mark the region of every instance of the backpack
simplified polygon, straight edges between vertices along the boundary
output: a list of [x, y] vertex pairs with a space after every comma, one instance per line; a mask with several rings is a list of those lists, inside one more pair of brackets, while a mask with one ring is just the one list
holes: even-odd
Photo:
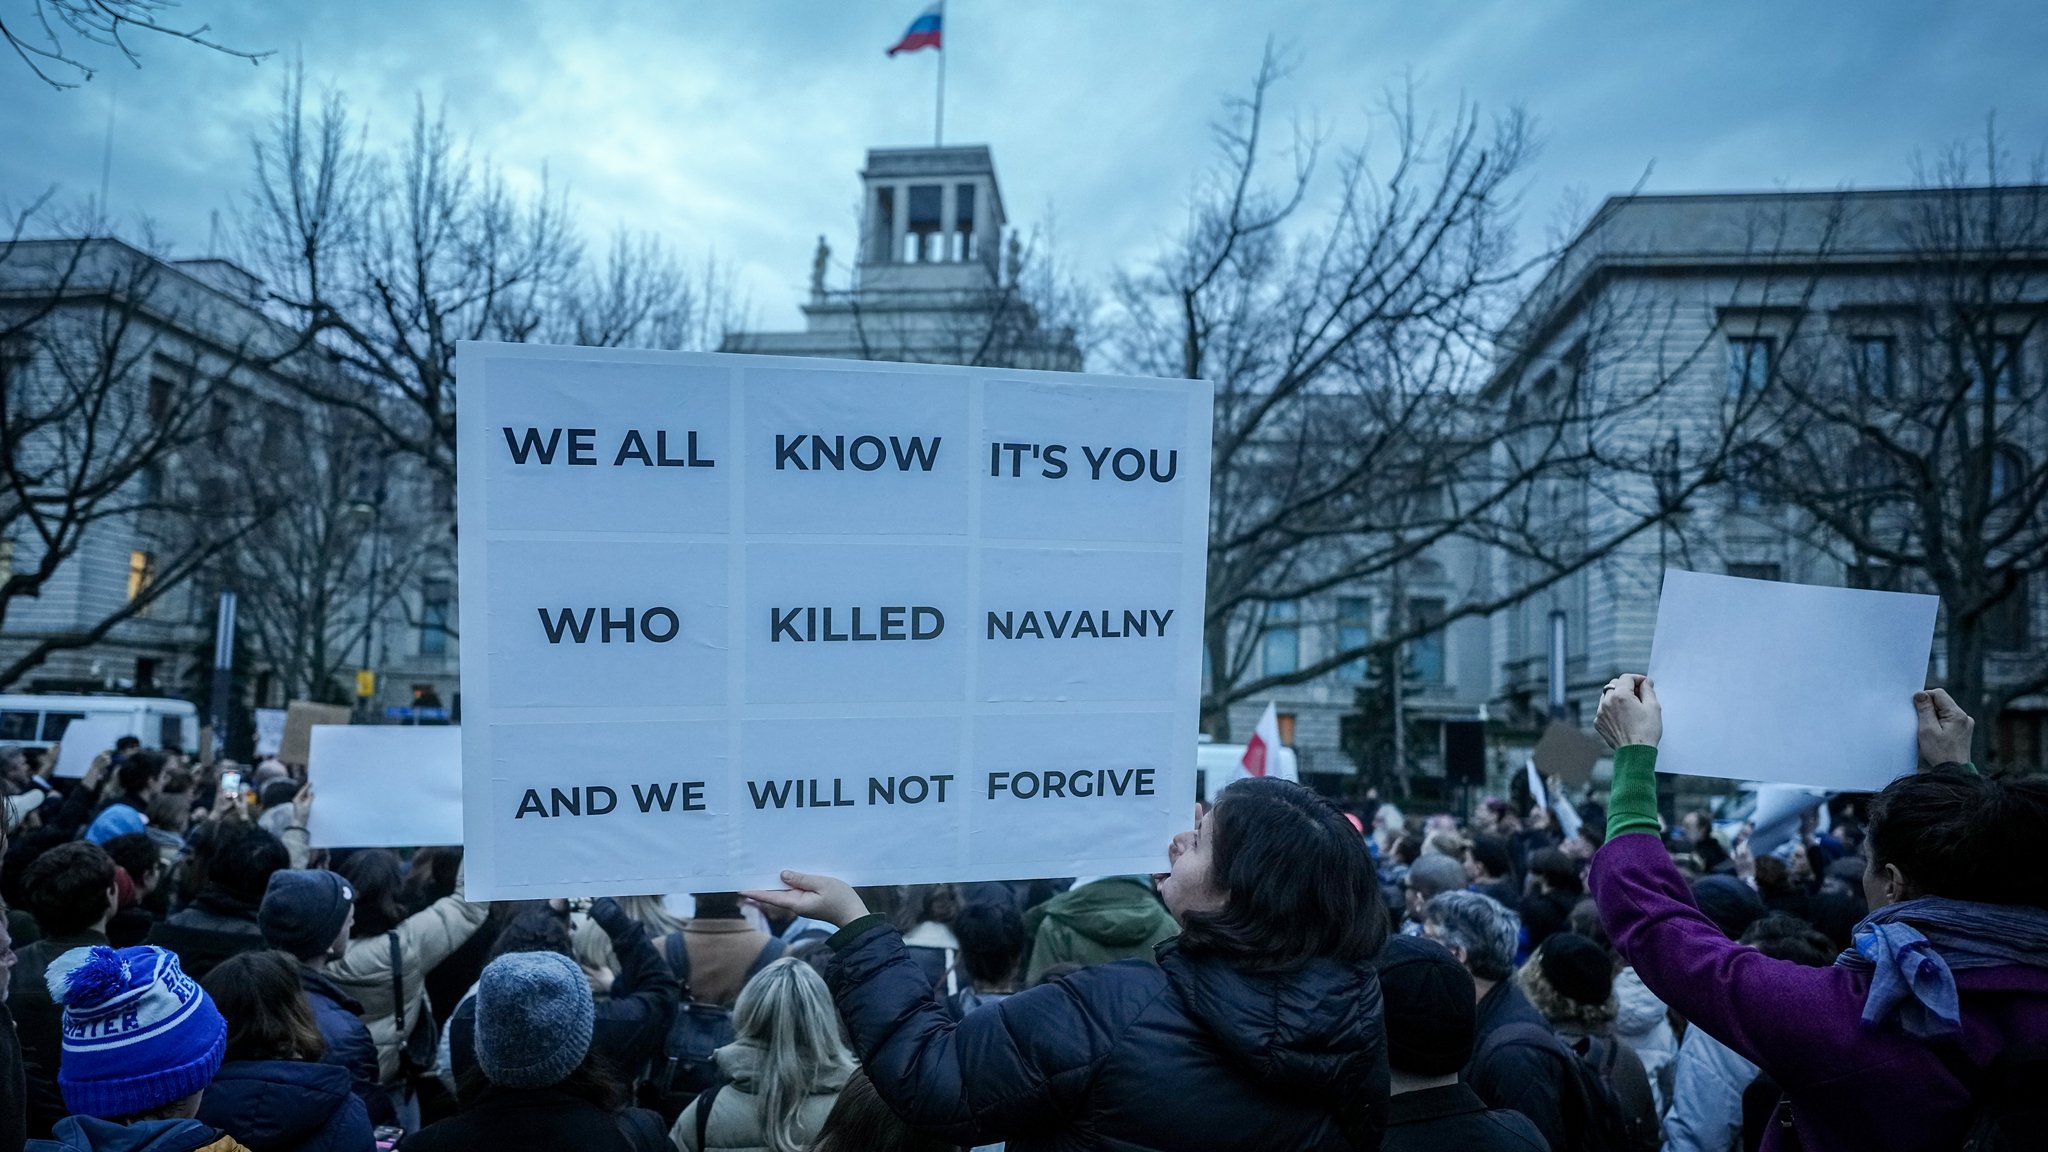
[[[660, 1112], [666, 1121], [673, 1124], [692, 1100], [723, 1082], [714, 1056], [717, 1050], [736, 1041], [732, 1009], [693, 999], [690, 989], [691, 962], [681, 932], [666, 935], [662, 941], [662, 953], [682, 987], [682, 996], [645, 1086], [645, 1103]], [[747, 970], [748, 979], [784, 954], [783, 942], [771, 937]]]
[[1559, 1085], [1561, 1110], [1566, 1131], [1566, 1146], [1576, 1152], [1631, 1152], [1656, 1145], [1654, 1132], [1646, 1146], [1641, 1134], [1632, 1132], [1628, 1114], [1613, 1079], [1619, 1059], [1615, 1040], [1590, 1037], [1583, 1053], [1548, 1028], [1531, 1023], [1510, 1023], [1494, 1030], [1485, 1038], [1472, 1062], [1481, 1063], [1500, 1048], [1513, 1043], [1538, 1048], [1560, 1056], [1565, 1073]]

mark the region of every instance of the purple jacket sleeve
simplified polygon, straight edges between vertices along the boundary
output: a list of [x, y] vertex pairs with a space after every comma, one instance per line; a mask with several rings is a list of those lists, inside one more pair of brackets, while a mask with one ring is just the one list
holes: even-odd
[[1861, 1033], [1860, 1016], [1868, 979], [1843, 967], [1814, 968], [1771, 958], [1729, 939], [1695, 906], [1687, 883], [1655, 835], [1634, 832], [1608, 840], [1595, 857], [1590, 876], [1591, 889], [1610, 939], [1653, 993], [1725, 1045], [1770, 1073], [1782, 1086], [1793, 1087], [1836, 1076], [1881, 1058]]

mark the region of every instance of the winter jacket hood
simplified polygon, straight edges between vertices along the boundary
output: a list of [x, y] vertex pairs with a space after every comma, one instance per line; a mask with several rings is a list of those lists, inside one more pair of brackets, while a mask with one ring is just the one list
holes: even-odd
[[1073, 890], [1041, 906], [1043, 918], [1059, 924], [1103, 945], [1114, 947], [1131, 947], [1145, 944], [1157, 929], [1163, 909], [1145, 881], [1134, 877], [1108, 877]]
[[1369, 966], [1319, 961], [1298, 972], [1270, 975], [1239, 972], [1216, 958], [1191, 955], [1171, 942], [1159, 948], [1161, 966], [1193, 1019], [1204, 1029], [1229, 1062], [1247, 1077], [1277, 1093], [1337, 1110], [1369, 1075], [1381, 1027], [1381, 996], [1376, 976]]
[[353, 1094], [351, 1077], [345, 1069], [324, 1063], [274, 1060], [266, 1061], [231, 1061], [223, 1064], [202, 1097], [198, 1120], [234, 1135], [256, 1152], [297, 1152], [301, 1150], [359, 1150], [368, 1143], [372, 1131], [364, 1102]]
[[[762, 1062], [765, 1058], [765, 1052], [759, 1045], [749, 1041], [741, 1041], [718, 1049], [714, 1056], [719, 1068], [733, 1087], [750, 1094], [759, 1092], [758, 1081]], [[822, 1069], [811, 1092], [835, 1094], [844, 1088], [854, 1068], [849, 1062], [845, 1067]]]
[[53, 1140], [33, 1140], [26, 1146], [31, 1152], [204, 1152], [250, 1152], [232, 1138], [197, 1120], [156, 1120], [124, 1125], [89, 1116], [70, 1116], [56, 1123]]

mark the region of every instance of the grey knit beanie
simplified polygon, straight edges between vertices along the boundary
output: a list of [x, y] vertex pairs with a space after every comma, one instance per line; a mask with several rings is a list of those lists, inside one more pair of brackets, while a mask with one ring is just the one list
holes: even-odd
[[575, 961], [556, 952], [508, 953], [491, 962], [482, 972], [476, 997], [475, 1048], [478, 1066], [494, 1085], [517, 1088], [543, 1088], [559, 1083], [582, 1063], [592, 1042], [595, 1021], [594, 1000], [588, 979]]

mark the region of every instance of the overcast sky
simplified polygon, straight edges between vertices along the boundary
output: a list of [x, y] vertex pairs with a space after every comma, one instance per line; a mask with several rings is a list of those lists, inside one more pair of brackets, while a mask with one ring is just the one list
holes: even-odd
[[[1011, 221], [1028, 226], [1056, 213], [1060, 253], [1094, 278], [1153, 252], [1180, 217], [1192, 179], [1212, 157], [1209, 126], [1225, 96], [1245, 90], [1268, 35], [1293, 52], [1298, 68], [1278, 97], [1284, 114], [1315, 117], [1336, 144], [1357, 142], [1374, 129], [1377, 96], [1412, 75], [1423, 107], [1448, 114], [1462, 96], [1492, 110], [1519, 103], [1537, 119], [1545, 148], [1529, 175], [1526, 226], [1535, 241], [1573, 188], [1591, 202], [1643, 179], [1652, 192], [1869, 186], [1905, 183], [1913, 154], [1979, 135], [1994, 109], [2012, 150], [2031, 157], [2048, 144], [2048, 91], [2040, 81], [2048, 5], [2032, 0], [1958, 5], [1877, 0], [1703, 4], [1427, 0], [952, 0], [947, 11], [947, 142], [991, 144]], [[884, 57], [925, 0], [350, 0], [346, 3], [189, 0], [171, 18], [208, 22], [225, 43], [280, 52], [261, 66], [143, 36], [140, 71], [99, 52], [100, 77], [76, 91], [52, 92], [11, 56], [0, 57], [0, 202], [15, 204], [53, 185], [76, 199], [98, 192], [110, 113], [113, 124], [107, 205], [131, 232], [145, 216], [181, 255], [205, 254], [212, 212], [232, 212], [248, 186], [250, 135], [274, 108], [286, 57], [301, 56], [313, 84], [339, 86], [378, 136], [402, 130], [416, 92], [517, 180], [566, 183], [585, 231], [650, 230], [692, 258], [714, 253], [735, 267], [759, 326], [793, 327], [819, 232], [847, 259], [863, 150], [930, 142], [935, 53]], [[29, 0], [0, 0], [12, 23]]]

